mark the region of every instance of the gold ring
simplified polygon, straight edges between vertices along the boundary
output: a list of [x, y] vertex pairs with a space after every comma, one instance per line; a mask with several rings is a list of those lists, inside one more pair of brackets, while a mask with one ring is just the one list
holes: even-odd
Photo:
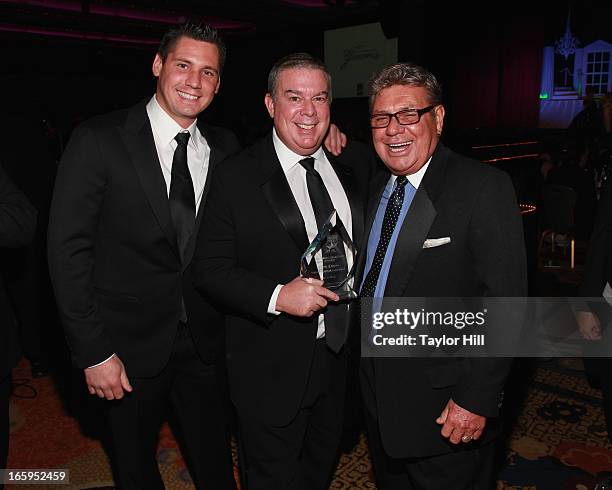
[[471, 441], [472, 440], [472, 436], [470, 435], [465, 435], [461, 437], [462, 441], [466, 443]]

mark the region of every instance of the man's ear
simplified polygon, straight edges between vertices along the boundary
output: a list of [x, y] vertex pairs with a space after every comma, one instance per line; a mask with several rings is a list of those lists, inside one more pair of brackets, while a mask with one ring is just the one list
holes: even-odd
[[274, 102], [272, 97], [268, 92], [265, 96], [264, 102], [271, 118], [274, 118]]
[[163, 62], [159, 53], [157, 53], [154, 59], [152, 66], [152, 72], [156, 78], [160, 75], [163, 66]]
[[439, 105], [434, 108], [435, 113], [436, 125], [437, 135], [441, 135], [443, 129], [443, 125], [445, 113], [445, 110], [443, 105]]
[[221, 79], [221, 78], [220, 75], [214, 92], [216, 96], [217, 92], [218, 93], [220, 87]]

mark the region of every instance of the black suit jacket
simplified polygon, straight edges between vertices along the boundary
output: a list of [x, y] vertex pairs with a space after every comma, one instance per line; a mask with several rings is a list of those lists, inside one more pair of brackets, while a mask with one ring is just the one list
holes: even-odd
[[[131, 108], [91, 119], [75, 130], [60, 163], [52, 204], [48, 235], [49, 264], [58, 304], [75, 365], [84, 368], [101, 362], [115, 352], [125, 364], [129, 376], [153, 376], [165, 366], [170, 354], [184, 298], [193, 338], [200, 354], [205, 361], [213, 361], [222, 343], [222, 318], [214, 307], [200, 298], [192, 288], [189, 271], [193, 242], [188, 246], [184, 265], [180, 261], [175, 231], [170, 216], [166, 186], [156, 151], [150, 123], [146, 113], [146, 101]], [[234, 135], [224, 129], [198, 125], [211, 148], [209, 176], [219, 162], [239, 148]], [[198, 214], [196, 228], [200, 224], [205, 201], [210, 188], [208, 177]]]
[[[384, 293], [385, 297], [431, 297], [526, 296], [526, 267], [522, 223], [512, 184], [506, 174], [482, 163], [461, 156], [438, 144], [401, 228]], [[378, 416], [383, 444], [387, 453], [394, 457], [421, 457], [445, 453], [455, 450], [440, 434], [441, 427], [435, 421], [450, 398], [466, 409], [487, 417], [497, 417], [505, 379], [511, 363], [511, 359], [465, 358], [373, 358], [362, 361], [362, 383], [366, 406]], [[366, 230], [367, 238], [389, 173], [385, 172], [375, 179], [368, 211]], [[422, 249], [425, 239], [451, 237], [451, 242], [445, 245]], [[484, 439], [492, 437], [494, 430], [489, 426]]]
[[610, 251], [612, 251], [612, 193], [609, 185], [607, 184], [601, 195], [600, 199], [598, 212], [592, 235], [590, 239], [588, 251], [586, 259], [584, 281], [581, 290], [581, 294], [588, 297], [601, 298], [606, 282], [612, 284], [612, 263]]
[[[288, 283], [298, 275], [301, 256], [308, 246], [308, 239], [302, 216], [276, 154], [271, 135], [226, 162], [216, 171], [194, 258], [195, 283], [197, 288], [225, 305], [230, 311], [227, 320], [227, 356], [231, 396], [239, 411], [273, 424], [287, 424], [296, 414], [306, 386], [316, 339], [317, 318], [303, 319], [283, 315], [275, 316], [267, 313], [269, 302], [276, 285]], [[372, 163], [369, 150], [357, 143], [350, 143], [339, 157], [327, 156], [341, 182], [349, 201], [352, 215], [353, 240], [358, 250], [362, 245], [365, 198]], [[346, 304], [329, 307], [347, 308]]]
[[[0, 164], [0, 253], [4, 253], [6, 249], [27, 245], [34, 236], [36, 225], [37, 212], [24, 195], [11, 181]], [[21, 356], [15, 322], [5, 290], [1, 274], [0, 277], [0, 381], [10, 372]]]
[[[610, 335], [608, 326], [612, 316], [612, 310], [609, 305], [601, 296], [607, 282], [612, 285], [612, 190], [607, 183], [601, 194], [598, 206], [598, 211], [590, 240], [585, 263], [584, 279], [580, 291], [580, 296], [594, 298], [586, 304], [579, 305], [578, 310], [590, 310], [597, 315], [601, 323], [605, 339], [608, 340]], [[589, 345], [597, 350], [602, 348], [600, 342], [595, 342]]]

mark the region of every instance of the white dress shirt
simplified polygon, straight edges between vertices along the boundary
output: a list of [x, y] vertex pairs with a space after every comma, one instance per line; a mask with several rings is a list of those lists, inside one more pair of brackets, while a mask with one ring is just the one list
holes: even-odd
[[[431, 156], [427, 161], [418, 171], [413, 174], [406, 175], [406, 177], [409, 182], [417, 191], [419, 187], [427, 169], [431, 161]], [[392, 188], [394, 188], [393, 186], [397, 177], [396, 175], [392, 174], [390, 180], [392, 183]]]
[[[298, 163], [306, 156], [299, 155], [288, 148], [280, 139], [274, 128], [273, 133], [273, 142], [275, 150], [305, 224], [308, 240], [312, 241], [318, 233], [318, 228], [313, 208], [311, 203], [306, 180], [306, 169]], [[352, 240], [352, 217], [348, 199], [338, 177], [328, 160], [321, 146], [311, 156], [315, 159], [314, 166], [321, 177], [337, 212], [349, 235]], [[273, 314], [279, 314], [275, 307], [280, 289], [284, 286], [279, 284], [274, 291], [269, 302], [268, 313]], [[325, 335], [324, 316], [319, 314], [318, 321], [317, 340]], [[350, 271], [353, 265], [353, 256], [345, 245], [348, 270]], [[322, 271], [322, 254], [319, 250], [315, 257], [319, 271]], [[296, 275], [299, 271], [299, 264], [296, 264]]]

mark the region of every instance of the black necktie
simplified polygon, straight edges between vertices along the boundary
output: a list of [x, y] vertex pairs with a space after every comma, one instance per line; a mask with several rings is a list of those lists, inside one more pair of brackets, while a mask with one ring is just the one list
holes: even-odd
[[169, 198], [170, 212], [177, 236], [177, 241], [179, 249], [181, 260], [184, 261], [184, 257], [187, 246], [195, 225], [195, 195], [192, 181], [187, 162], [187, 146], [190, 135], [190, 132], [180, 132], [174, 138], [178, 144], [173, 157]]
[[395, 188], [389, 199], [386, 207], [379, 239], [372, 264], [361, 288], [361, 297], [374, 297], [383, 262], [403, 204], [405, 192], [405, 187], [408, 181], [405, 176], [398, 176], [395, 183]]
[[[306, 170], [306, 182], [318, 229], [320, 229], [330, 216], [334, 209], [333, 203], [320, 175], [314, 167], [314, 157], [306, 157], [299, 162]], [[348, 324], [348, 317], [346, 313], [347, 305], [341, 304], [327, 310], [325, 314], [325, 332], [327, 345], [335, 352], [339, 351], [344, 343]], [[342, 255], [340, 259], [335, 259], [336, 270], [335, 275], [348, 275], [348, 269], [344, 244], [338, 233], [331, 233], [328, 238], [340, 244], [334, 255]], [[322, 249], [323, 263], [323, 280], [326, 281], [325, 266], [326, 256], [329, 250], [324, 245]], [[338, 260], [344, 269], [338, 272]]]

